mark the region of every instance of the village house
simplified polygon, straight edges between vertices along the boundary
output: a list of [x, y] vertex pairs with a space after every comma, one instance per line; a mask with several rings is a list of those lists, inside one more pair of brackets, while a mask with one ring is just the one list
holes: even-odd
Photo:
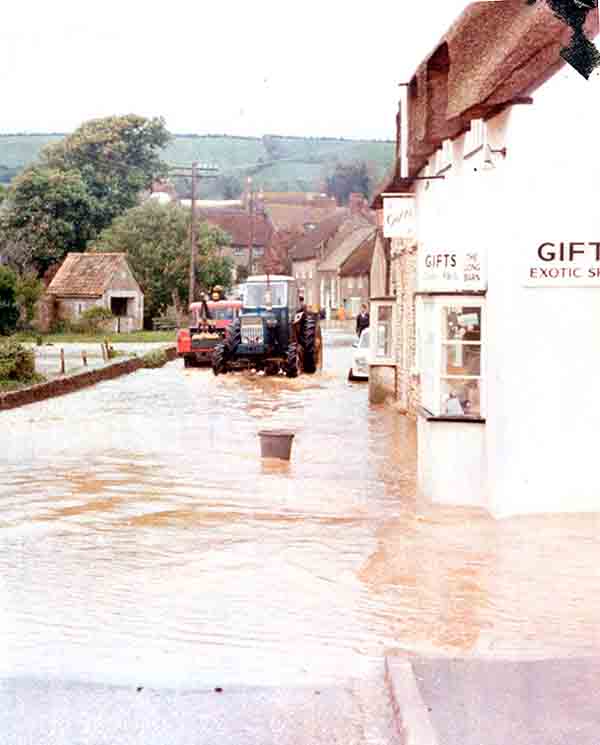
[[[337, 204], [335, 198], [318, 193], [284, 192], [259, 192], [259, 199], [275, 231], [293, 230], [292, 231], [308, 232], [330, 215], [344, 211]], [[248, 193], [244, 198], [248, 200]]]
[[[341, 265], [375, 232], [374, 217], [366, 205], [366, 201], [362, 195], [352, 195], [349, 206], [338, 209], [320, 222], [306, 229], [306, 233], [296, 241], [291, 251], [292, 273], [297, 278], [300, 290], [303, 294], [308, 305], [331, 312], [343, 307], [350, 312], [354, 306], [350, 303], [345, 303], [352, 295], [343, 296], [340, 272]], [[348, 279], [345, 286], [355, 283]]]
[[274, 232], [267, 215], [258, 207], [253, 214], [241, 208], [206, 208], [197, 210], [197, 220], [220, 228], [230, 236], [231, 245], [223, 249], [222, 255], [231, 258], [234, 263], [236, 278], [241, 268], [248, 269], [250, 245], [252, 242], [252, 260], [251, 274], [261, 274], [264, 270], [264, 257]]
[[[373, 204], [385, 203], [383, 225], [402, 227], [386, 249], [386, 238], [377, 237], [372, 264], [371, 372], [376, 387], [386, 386], [407, 411], [418, 416], [418, 483], [421, 494], [435, 502], [481, 505], [497, 516], [528, 512], [599, 510], [594, 447], [600, 404], [593, 395], [600, 362], [600, 346], [593, 342], [600, 313], [600, 240], [597, 215], [597, 185], [600, 174], [600, 157], [592, 134], [578, 124], [593, 121], [600, 102], [600, 76], [586, 80], [593, 66], [586, 66], [583, 53], [571, 57], [580, 70], [566, 64], [560, 53], [571, 44], [573, 32], [545, 3], [526, 4], [518, 0], [501, 0], [491, 3], [471, 3], [419, 68], [407, 87], [407, 130], [393, 175]], [[590, 39], [598, 33], [598, 10], [585, 8], [585, 32]], [[379, 365], [393, 376], [380, 375]]]
[[143, 328], [144, 308], [144, 295], [130, 268], [125, 253], [90, 253], [68, 253], [48, 287], [44, 303], [45, 311], [41, 320], [43, 330], [47, 330], [54, 320], [73, 321], [79, 320], [84, 312], [90, 308], [98, 306], [110, 310], [114, 316], [112, 330], [118, 333], [131, 332]]
[[[341, 274], [341, 268], [348, 259], [363, 246], [370, 243], [374, 238], [376, 230], [375, 226], [363, 216], [359, 214], [353, 214], [343, 222], [339, 229], [328, 245], [327, 252], [317, 264], [317, 275], [319, 283], [319, 304], [327, 311], [343, 308], [345, 318], [348, 314], [353, 318], [360, 310], [360, 296], [355, 295], [354, 280], [354, 274], [343, 278]], [[346, 288], [353, 294], [345, 294], [341, 291]], [[362, 277], [356, 275], [356, 284], [360, 277], [362, 285]], [[348, 285], [352, 285], [351, 291]]]
[[321, 303], [321, 285], [317, 267], [323, 255], [327, 253], [329, 244], [345, 220], [349, 218], [350, 214], [349, 210], [343, 210], [330, 215], [308, 231], [296, 242], [291, 251], [292, 267], [292, 274], [297, 280], [300, 293], [304, 296], [306, 304], [312, 307], [325, 307], [325, 302]]
[[340, 294], [345, 300], [345, 307], [346, 317], [354, 318], [358, 315], [362, 304], [369, 304], [370, 294], [370, 272], [376, 237], [376, 229], [371, 227], [371, 230], [350, 255], [339, 267]]

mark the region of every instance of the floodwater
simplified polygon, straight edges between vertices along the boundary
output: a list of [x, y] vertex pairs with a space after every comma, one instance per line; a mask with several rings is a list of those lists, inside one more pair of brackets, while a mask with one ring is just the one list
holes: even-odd
[[[366, 385], [347, 383], [351, 337], [331, 333], [326, 339], [325, 372], [291, 381], [240, 374], [215, 378], [210, 370], [185, 370], [178, 360], [159, 370], [144, 370], [81, 392], [0, 414], [0, 629], [4, 651], [0, 658], [0, 676], [27, 676], [166, 686], [261, 685], [311, 685], [371, 677], [387, 647], [437, 654], [527, 657], [592, 653], [598, 649], [598, 519], [593, 516], [542, 516], [495, 522], [484, 511], [426, 504], [415, 497], [415, 426], [388, 406], [369, 406]], [[260, 460], [258, 430], [288, 427], [296, 432], [291, 463]]]

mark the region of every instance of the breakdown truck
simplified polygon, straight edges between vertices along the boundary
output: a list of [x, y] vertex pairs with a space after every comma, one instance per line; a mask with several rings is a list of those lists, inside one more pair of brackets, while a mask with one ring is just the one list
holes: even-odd
[[238, 300], [225, 300], [221, 287], [217, 287], [213, 290], [210, 301], [203, 295], [200, 302], [194, 302], [190, 304], [189, 309], [191, 317], [191, 324], [189, 328], [179, 329], [177, 336], [177, 346], [178, 356], [183, 358], [185, 367], [192, 367], [211, 363], [213, 351], [216, 345], [223, 341], [228, 327], [235, 322], [239, 315], [242, 303]]
[[293, 378], [304, 372], [310, 374], [322, 369], [322, 337], [318, 313], [312, 313], [299, 304], [298, 286], [294, 277], [283, 275], [259, 275], [249, 277], [245, 283], [241, 316], [229, 326], [224, 339], [215, 346], [212, 358], [213, 373], [217, 375], [240, 369], [254, 369], [273, 376], [283, 371], [288, 377]]

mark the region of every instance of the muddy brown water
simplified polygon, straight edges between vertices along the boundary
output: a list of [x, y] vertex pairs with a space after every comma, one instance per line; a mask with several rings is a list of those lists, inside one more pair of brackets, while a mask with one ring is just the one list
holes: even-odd
[[[593, 652], [598, 647], [598, 519], [594, 516], [546, 516], [495, 522], [483, 510], [430, 506], [415, 497], [416, 434], [414, 425], [387, 406], [369, 406], [366, 385], [347, 383], [351, 337], [331, 333], [326, 340], [325, 372], [293, 381], [242, 375], [215, 378], [209, 370], [184, 370], [181, 361], [108, 382], [81, 392], [0, 414], [0, 628], [4, 651], [0, 658], [0, 676], [29, 676], [157, 685], [310, 685], [371, 676], [386, 647], [437, 654], [537, 656]], [[261, 460], [257, 431], [273, 427], [295, 431], [291, 463]]]

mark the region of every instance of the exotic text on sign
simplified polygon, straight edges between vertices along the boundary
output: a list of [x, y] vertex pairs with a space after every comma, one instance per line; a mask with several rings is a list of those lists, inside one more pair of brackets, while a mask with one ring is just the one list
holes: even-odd
[[547, 241], [536, 246], [535, 253], [527, 259], [524, 269], [525, 275], [523, 283], [527, 286], [549, 287], [554, 286], [600, 286], [600, 242], [592, 241], [565, 241], [557, 242]]

